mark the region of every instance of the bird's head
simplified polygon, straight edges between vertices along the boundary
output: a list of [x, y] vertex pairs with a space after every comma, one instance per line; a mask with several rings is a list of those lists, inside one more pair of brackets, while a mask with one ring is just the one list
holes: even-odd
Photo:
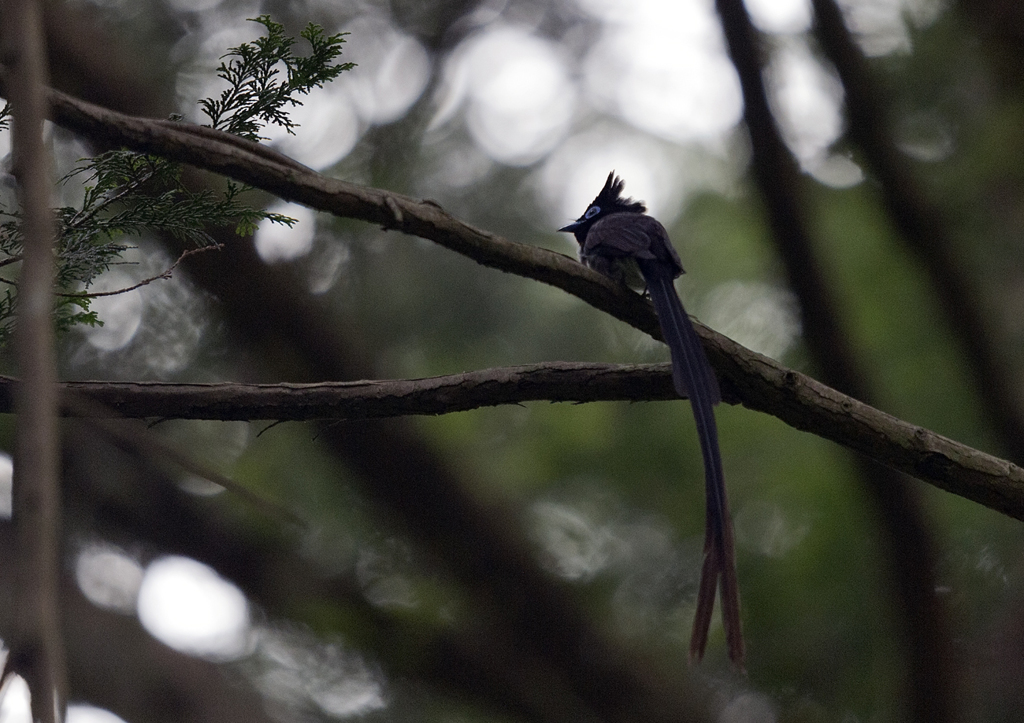
[[600, 192], [587, 208], [584, 214], [572, 223], [558, 230], [560, 232], [572, 232], [580, 243], [582, 244], [588, 230], [595, 222], [609, 214], [623, 212], [644, 213], [647, 207], [643, 202], [622, 196], [625, 182], [612, 171], [608, 176], [604, 186]]

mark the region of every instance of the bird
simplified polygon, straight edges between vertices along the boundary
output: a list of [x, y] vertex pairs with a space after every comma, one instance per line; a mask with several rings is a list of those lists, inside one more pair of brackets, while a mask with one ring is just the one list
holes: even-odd
[[722, 614], [728, 654], [733, 664], [742, 669], [745, 651], [740, 618], [740, 608], [732, 525], [728, 510], [723, 467], [713, 407], [721, 400], [720, 387], [695, 329], [674, 287], [674, 282], [685, 270], [664, 226], [646, 213], [646, 203], [623, 196], [625, 184], [612, 170], [599, 194], [579, 218], [557, 231], [573, 233], [578, 244], [581, 263], [631, 288], [643, 288], [653, 304], [664, 339], [670, 351], [674, 387], [679, 395], [690, 400], [699, 438], [705, 473], [706, 523], [703, 559], [690, 647], [690, 660], [699, 663], [705, 652], [717, 588], [721, 592]]

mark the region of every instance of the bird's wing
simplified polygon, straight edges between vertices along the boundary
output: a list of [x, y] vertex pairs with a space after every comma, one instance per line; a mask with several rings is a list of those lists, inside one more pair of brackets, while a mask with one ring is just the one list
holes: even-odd
[[595, 222], [587, 234], [581, 255], [585, 258], [593, 256], [628, 257], [660, 261], [673, 267], [675, 277], [683, 272], [680, 260], [669, 239], [667, 231], [662, 224], [652, 217], [638, 213], [621, 212], [611, 214]]

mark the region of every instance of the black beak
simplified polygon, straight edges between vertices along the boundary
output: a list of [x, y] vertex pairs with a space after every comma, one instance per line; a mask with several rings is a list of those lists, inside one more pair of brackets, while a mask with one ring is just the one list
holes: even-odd
[[557, 230], [559, 232], [573, 232], [582, 225], [581, 221], [577, 220], [570, 224]]

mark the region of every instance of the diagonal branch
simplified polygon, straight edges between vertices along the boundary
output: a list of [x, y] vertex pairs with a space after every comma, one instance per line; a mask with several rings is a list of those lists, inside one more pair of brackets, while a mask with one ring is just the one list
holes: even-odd
[[[541, 281], [561, 289], [656, 338], [661, 338], [656, 318], [649, 302], [562, 254], [508, 240], [457, 220], [435, 203], [321, 176], [266, 148], [251, 153], [248, 142], [207, 129], [204, 133], [189, 133], [173, 123], [143, 119], [111, 111], [51, 90], [51, 112], [55, 123], [99, 141], [159, 155], [231, 177], [274, 194], [343, 217], [356, 218], [429, 239], [489, 267]], [[934, 440], [922, 429], [909, 424], [896, 436], [904, 441], [893, 446], [877, 434], [885, 425], [869, 413], [875, 424], [853, 419], [851, 409], [873, 409], [758, 355], [744, 356], [735, 342], [699, 324], [697, 328], [718, 374], [725, 382], [726, 393], [745, 406], [771, 414], [797, 428], [823, 436], [961, 496], [1017, 518], [1024, 519], [1024, 478], [1017, 466], [948, 440], [955, 448], [931, 447]], [[844, 411], [837, 416], [820, 406], [830, 397]], [[967, 484], [957, 474], [965, 468], [976, 482]]]
[[[576, 296], [599, 309], [660, 339], [657, 323], [649, 305], [643, 299], [560, 254], [509, 241], [461, 222], [444, 211], [438, 204], [328, 178], [298, 166], [292, 161], [262, 148], [258, 153], [236, 139], [220, 140], [215, 133], [191, 134], [175, 125], [125, 116], [52, 92], [55, 122], [107, 145], [124, 146], [220, 173], [289, 200], [342, 217], [356, 218], [432, 240], [483, 265], [548, 283]], [[872, 492], [893, 539], [893, 549], [902, 552], [896, 532], [921, 529], [920, 523], [909, 524], [915, 511], [908, 507], [907, 490], [895, 480], [883, 480], [882, 475], [868, 474], [876, 483]], [[930, 567], [923, 555], [917, 555], [911, 568], [922, 571], [913, 590], [930, 600], [934, 597], [928, 575]], [[702, 328], [700, 333], [718, 370], [723, 368], [722, 342], [714, 333]], [[936, 685], [920, 686], [915, 697], [921, 710], [944, 710], [943, 697], [920, 693]], [[1012, 505], [987, 491], [979, 496], [1001, 509]], [[909, 509], [911, 514], [889, 514], [898, 509]], [[919, 655], [918, 659], [944, 657]]]
[[[103, 292], [56, 292], [55, 296], [72, 299], [90, 299], [120, 295], [133, 291], [157, 281], [170, 279], [179, 265], [188, 257], [211, 250], [221, 250], [224, 246], [220, 243], [184, 250], [175, 262], [158, 274], [145, 278], [130, 286]], [[18, 282], [0, 276], [0, 283], [17, 288]], [[0, 263], [1, 268], [6, 262], [21, 261], [21, 256], [9, 258]]]
[[[203, 253], [210, 250], [219, 250], [223, 248], [222, 244], [217, 243], [210, 245], [187, 249], [182, 252], [174, 263], [160, 273], [144, 279], [130, 286], [109, 291], [99, 292], [62, 292], [55, 294], [60, 297], [75, 299], [89, 299], [119, 295], [133, 291], [159, 280], [166, 280], [172, 278], [173, 273], [184, 260], [193, 255]], [[9, 283], [5, 278], [0, 280]]]
[[507, 240], [457, 220], [431, 200], [418, 200], [403, 195], [354, 184], [320, 175], [269, 149], [208, 128], [201, 134], [183, 130], [182, 124], [138, 118], [108, 110], [51, 90], [52, 119], [63, 127], [104, 144], [154, 154], [221, 174], [278, 196], [341, 217], [359, 219], [428, 239], [489, 267], [541, 281], [559, 287], [645, 331], [657, 333], [657, 323], [649, 304], [601, 275], [584, 267], [566, 255]]

